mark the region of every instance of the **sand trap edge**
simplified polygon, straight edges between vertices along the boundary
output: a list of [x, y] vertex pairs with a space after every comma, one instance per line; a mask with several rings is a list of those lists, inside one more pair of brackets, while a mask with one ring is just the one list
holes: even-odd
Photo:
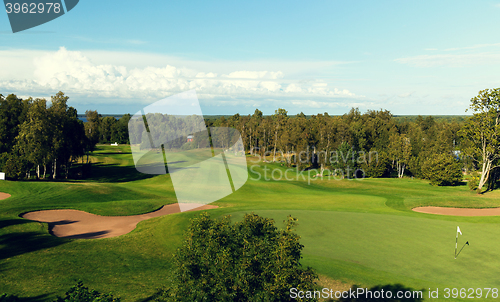
[[444, 207], [428, 206], [423, 207], [417, 207], [412, 209], [412, 211], [420, 213], [453, 216], [466, 216], [470, 217], [481, 216], [500, 216], [500, 208], [485, 208], [481, 209], [475, 208], [456, 208]]

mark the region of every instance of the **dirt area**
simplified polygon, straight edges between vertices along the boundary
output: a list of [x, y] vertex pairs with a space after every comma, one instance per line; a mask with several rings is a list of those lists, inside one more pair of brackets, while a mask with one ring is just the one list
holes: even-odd
[[[40, 222], [48, 223], [50, 232], [55, 236], [59, 237], [77, 239], [92, 239], [116, 237], [131, 232], [139, 222], [151, 218], [180, 212], [179, 203], [164, 206], [156, 211], [145, 214], [132, 216], [102, 216], [76, 210], [52, 210], [28, 212], [21, 217]], [[189, 204], [194, 208], [189, 211], [197, 211], [217, 208], [217, 206], [199, 204], [193, 205]]]
[[487, 208], [483, 209], [465, 208], [458, 208], [438, 207], [428, 206], [426, 207], [419, 207], [411, 209], [417, 212], [423, 213], [443, 215], [460, 216], [500, 216], [500, 208]]

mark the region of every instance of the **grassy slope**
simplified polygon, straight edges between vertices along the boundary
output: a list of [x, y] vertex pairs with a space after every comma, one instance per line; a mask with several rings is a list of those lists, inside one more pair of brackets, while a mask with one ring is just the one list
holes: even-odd
[[[299, 218], [298, 232], [305, 246], [303, 264], [313, 266], [318, 272], [335, 279], [368, 286], [373, 285], [400, 282], [415, 288], [474, 287], [500, 287], [500, 282], [496, 277], [500, 271], [499, 249], [500, 217], [453, 217], [414, 213], [410, 208], [421, 205], [491, 207], [500, 205], [499, 193], [495, 192], [480, 197], [468, 191], [466, 187], [432, 187], [424, 181], [407, 179], [366, 179], [361, 181], [351, 180], [313, 180], [309, 186], [305, 180], [281, 181], [254, 180], [257, 174], [252, 174], [246, 184], [234, 194], [216, 202], [221, 208], [211, 211], [213, 216], [231, 214], [237, 220], [246, 212], [255, 212], [280, 222], [290, 214]], [[99, 176], [84, 182], [0, 182], [0, 191], [9, 193], [13, 196], [0, 202], [0, 291], [47, 300], [62, 294], [79, 278], [88, 285], [104, 292], [112, 291], [127, 301], [136, 301], [152, 294], [156, 288], [168, 283], [172, 271], [171, 255], [182, 240], [182, 233], [189, 221], [197, 213], [181, 213], [157, 218], [141, 222], [134, 232], [115, 238], [92, 240], [66, 240], [49, 235], [45, 224], [27, 221], [18, 217], [20, 213], [33, 210], [63, 208], [73, 208], [103, 215], [131, 215], [151, 211], [165, 204], [175, 202], [175, 195], [168, 175], [150, 177], [136, 172], [132, 165], [129, 147], [102, 147], [96, 152], [94, 174]], [[457, 260], [453, 259], [454, 239], [457, 224], [464, 233], [459, 242], [470, 242]], [[277, 164], [268, 164], [269, 168], [285, 169]], [[252, 170], [263, 173], [259, 167]], [[288, 175], [295, 179], [293, 172]]]

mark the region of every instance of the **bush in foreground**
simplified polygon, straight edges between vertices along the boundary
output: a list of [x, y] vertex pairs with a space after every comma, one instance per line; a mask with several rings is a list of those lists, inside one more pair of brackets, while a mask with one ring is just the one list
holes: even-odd
[[178, 250], [175, 256], [177, 281], [174, 286], [166, 290], [162, 290], [155, 300], [192, 301], [291, 301], [289, 289], [293, 287], [301, 290], [310, 290], [314, 288], [317, 275], [309, 268], [303, 270], [299, 262], [303, 245], [299, 243], [300, 237], [292, 231], [297, 220], [289, 216], [284, 230], [277, 230], [272, 219], [264, 218], [254, 214], [246, 214], [241, 222], [232, 224], [229, 216], [218, 219], [211, 219], [208, 213], [204, 213], [192, 220], [182, 247]]
[[119, 302], [121, 298], [117, 298], [110, 294], [103, 294], [98, 292], [94, 290], [90, 290], [90, 289], [84, 286], [82, 281], [79, 281], [76, 285], [70, 288], [66, 293], [64, 298], [58, 297], [55, 302]]
[[1, 294], [0, 295], [0, 302], [17, 302], [21, 300], [16, 296], [3, 293]]

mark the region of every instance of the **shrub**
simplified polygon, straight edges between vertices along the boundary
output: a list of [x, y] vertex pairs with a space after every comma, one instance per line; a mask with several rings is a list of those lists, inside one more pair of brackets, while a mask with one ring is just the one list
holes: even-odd
[[381, 177], [388, 172], [388, 170], [390, 167], [390, 160], [386, 152], [381, 151], [376, 153], [375, 152], [369, 153], [371, 152], [366, 152], [365, 158], [360, 165], [361, 169], [365, 172], [365, 176], [375, 178]]
[[111, 294], [102, 294], [94, 290], [90, 290], [84, 286], [82, 281], [79, 281], [76, 285], [70, 288], [66, 293], [64, 298], [58, 297], [55, 302], [119, 302], [121, 298], [116, 298]]
[[21, 300], [16, 296], [3, 293], [4, 294], [0, 294], [0, 302], [17, 302]]
[[449, 154], [437, 154], [425, 159], [422, 165], [422, 174], [424, 178], [429, 180], [432, 185], [444, 186], [451, 185], [455, 185], [462, 181], [463, 177], [460, 164], [458, 161]]
[[303, 245], [299, 243], [299, 236], [293, 232], [293, 228], [296, 224], [296, 219], [289, 216], [284, 230], [277, 230], [272, 219], [264, 218], [254, 214], [248, 214], [244, 216], [243, 221], [232, 224], [229, 215], [218, 220], [210, 219], [209, 214], [204, 213], [192, 220], [182, 247], [175, 253], [176, 272], [177, 282], [171, 289], [163, 290], [163, 299], [178, 301], [290, 301], [290, 287], [305, 290], [311, 290], [315, 285], [316, 274], [309, 268], [303, 270], [299, 262]]
[[480, 178], [480, 174], [476, 171], [475, 171], [471, 173], [471, 177], [468, 182], [468, 186], [470, 190], [475, 191], [473, 190], [477, 190], [479, 183]]

